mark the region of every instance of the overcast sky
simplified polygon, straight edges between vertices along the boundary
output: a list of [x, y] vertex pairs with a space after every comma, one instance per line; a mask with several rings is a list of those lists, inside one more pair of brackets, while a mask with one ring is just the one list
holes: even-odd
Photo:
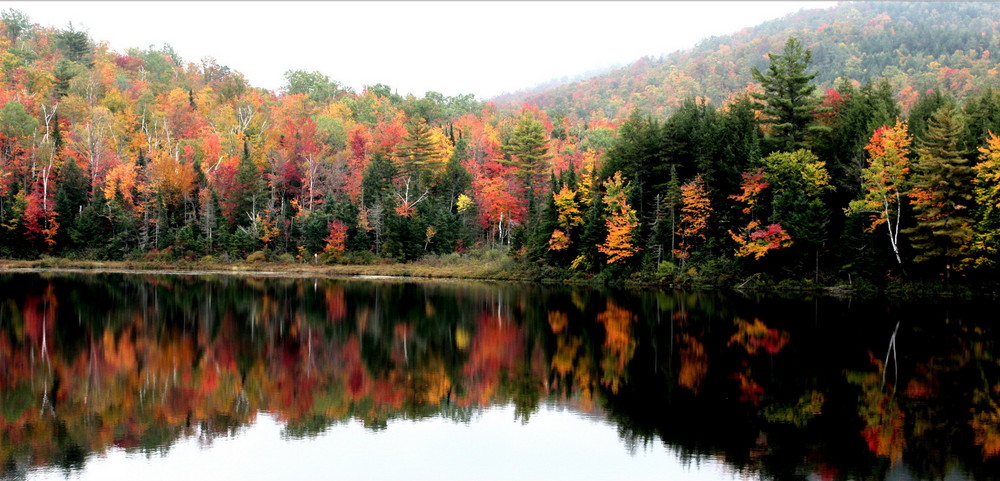
[[836, 2], [611, 2], [591, 1], [521, 2], [453, 1], [427, 2], [239, 2], [15, 2], [0, 3], [0, 8], [16, 8], [27, 14], [33, 23], [64, 28], [71, 21], [75, 28], [88, 31], [94, 41], [107, 41], [114, 51], [170, 44], [185, 62], [197, 62], [207, 57], [242, 73], [252, 85], [277, 90], [284, 85], [283, 73], [289, 69], [315, 70], [359, 91], [365, 84], [386, 83], [401, 94], [413, 93], [419, 97], [430, 89], [448, 95], [471, 93], [482, 99], [612, 65], [626, 65], [647, 54], [654, 57], [694, 46], [700, 39], [734, 32], [806, 8], [829, 8]]

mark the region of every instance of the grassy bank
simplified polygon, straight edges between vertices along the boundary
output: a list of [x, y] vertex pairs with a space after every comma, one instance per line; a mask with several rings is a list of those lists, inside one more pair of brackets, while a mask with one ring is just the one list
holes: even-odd
[[0, 271], [36, 271], [40, 270], [55, 271], [65, 270], [103, 272], [149, 272], [210, 273], [321, 276], [383, 276], [451, 279], [479, 279], [531, 281], [533, 276], [519, 267], [515, 261], [505, 256], [470, 257], [450, 256], [435, 256], [408, 263], [338, 264], [319, 264], [295, 262], [265, 261], [248, 261], [222, 262], [211, 260], [165, 262], [161, 261], [107, 261], [79, 260], [48, 257], [36, 260], [0, 260]]

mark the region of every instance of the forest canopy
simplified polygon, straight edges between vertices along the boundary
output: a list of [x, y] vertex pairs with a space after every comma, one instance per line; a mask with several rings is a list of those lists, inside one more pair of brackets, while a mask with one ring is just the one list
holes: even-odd
[[[903, 276], [925, 279], [988, 276], [995, 267], [998, 247], [1000, 92], [994, 89], [998, 68], [990, 56], [996, 36], [977, 16], [998, 8], [991, 4], [854, 4], [816, 12], [805, 12], [752, 29], [768, 41], [748, 39], [749, 32], [705, 41], [697, 49], [670, 57], [672, 75], [693, 75], [704, 87], [642, 97], [626, 104], [613, 100], [631, 81], [678, 85], [648, 78], [649, 65], [615, 72], [628, 82], [604, 85], [607, 76], [554, 89], [520, 103], [478, 100], [471, 95], [399, 95], [382, 83], [355, 91], [317, 71], [287, 71], [285, 86], [276, 93], [250, 86], [241, 74], [210, 59], [186, 63], [169, 46], [113, 52], [83, 31], [36, 26], [21, 12], [5, 10], [0, 21], [0, 257], [29, 259], [45, 255], [87, 259], [232, 260], [251, 258], [305, 262], [361, 263], [501, 251], [549, 276], [616, 279], [627, 277], [668, 282], [734, 282], [761, 274], [828, 284], [865, 280], [877, 283]], [[763, 63], [740, 65], [718, 60], [746, 54], [756, 48]], [[550, 99], [571, 88], [581, 89], [572, 108]], [[944, 25], [922, 40], [914, 33], [929, 20]], [[846, 49], [866, 47], [841, 59], [830, 45], [846, 39]], [[903, 71], [888, 58], [921, 64]], [[931, 56], [932, 49], [953, 48], [951, 54]], [[722, 66], [734, 79], [718, 80]]]

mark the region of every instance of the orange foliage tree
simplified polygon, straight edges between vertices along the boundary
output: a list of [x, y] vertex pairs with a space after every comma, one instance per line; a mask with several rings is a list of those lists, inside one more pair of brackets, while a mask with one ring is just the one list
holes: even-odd
[[621, 171], [616, 171], [612, 178], [604, 182], [605, 194], [603, 199], [607, 216], [606, 225], [608, 232], [605, 242], [598, 247], [598, 251], [608, 256], [607, 263], [612, 264], [620, 260], [626, 259], [634, 255], [640, 249], [632, 243], [639, 224], [636, 212], [628, 203], [628, 196], [632, 186], [623, 180]]
[[700, 174], [693, 180], [681, 186], [681, 208], [680, 221], [676, 233], [682, 238], [674, 252], [674, 256], [681, 260], [682, 267], [689, 256], [693, 247], [693, 239], [705, 239], [704, 231], [708, 226], [708, 219], [712, 212], [710, 201], [705, 184]]

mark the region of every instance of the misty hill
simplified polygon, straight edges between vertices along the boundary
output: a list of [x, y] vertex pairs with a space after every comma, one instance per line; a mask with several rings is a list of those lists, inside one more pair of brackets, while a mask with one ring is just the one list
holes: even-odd
[[779, 52], [789, 36], [796, 36], [812, 53], [812, 65], [821, 88], [831, 88], [840, 77], [861, 83], [884, 78], [891, 83], [904, 110], [908, 110], [922, 91], [936, 87], [959, 98], [989, 85], [997, 85], [1000, 69], [995, 56], [999, 43], [1000, 4], [981, 2], [845, 2], [833, 8], [805, 10], [728, 35], [705, 39], [692, 49], [676, 52], [658, 59], [645, 57], [625, 67], [584, 80], [548, 88], [528, 90], [500, 96], [494, 100], [501, 106], [517, 106], [525, 102], [534, 104], [555, 114], [587, 119], [624, 118], [636, 107], [660, 116], [665, 115], [686, 98], [703, 95], [716, 105], [752, 85], [751, 66], [766, 70], [769, 52]]

